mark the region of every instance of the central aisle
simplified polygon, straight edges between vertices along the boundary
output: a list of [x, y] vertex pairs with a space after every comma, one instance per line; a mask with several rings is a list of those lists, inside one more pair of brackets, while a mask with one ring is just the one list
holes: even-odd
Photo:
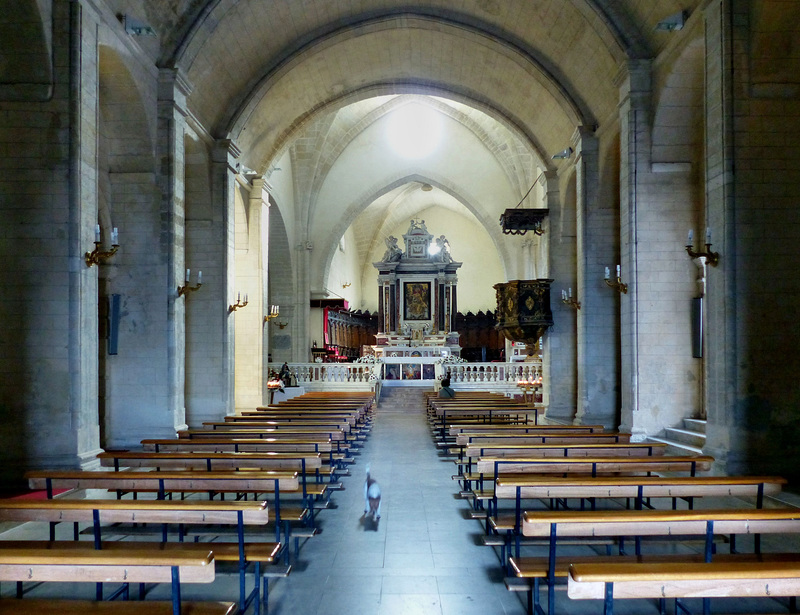
[[[352, 475], [343, 479], [346, 490], [334, 493], [335, 508], [319, 512], [318, 520], [323, 533], [305, 543], [300, 552], [295, 573], [271, 585], [269, 608], [270, 614], [294, 615], [343, 613], [481, 615], [525, 612], [519, 597], [505, 590], [497, 554], [490, 548], [480, 545], [481, 526], [475, 521], [465, 518], [466, 504], [454, 497], [457, 488], [451, 477], [456, 468], [452, 462], [439, 457], [426, 422], [422, 394], [419, 390], [390, 390], [377, 409], [371, 433], [351, 469]], [[362, 518], [364, 506], [363, 487], [367, 463], [382, 489], [382, 517], [376, 527]]]

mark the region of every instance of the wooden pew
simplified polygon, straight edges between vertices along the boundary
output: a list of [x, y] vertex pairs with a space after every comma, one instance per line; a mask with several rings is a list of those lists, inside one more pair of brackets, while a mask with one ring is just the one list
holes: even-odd
[[[534, 499], [549, 500], [552, 509], [554, 500], [580, 499], [582, 511], [584, 500], [591, 499], [591, 509], [595, 510], [595, 499], [632, 499], [637, 511], [649, 506], [649, 498], [672, 498], [672, 509], [677, 509], [677, 498], [686, 499], [691, 510], [695, 498], [710, 497], [754, 497], [756, 508], [762, 508], [764, 496], [779, 494], [787, 481], [780, 477], [723, 476], [693, 477], [625, 476], [584, 478], [538, 477], [519, 477], [510, 475], [497, 478], [492, 503], [489, 507], [489, 524], [499, 533], [505, 532], [501, 557], [503, 561], [506, 548], [514, 541], [516, 558], [520, 556], [520, 540], [522, 501]], [[514, 511], [500, 514], [498, 504], [501, 499], [514, 500]]]
[[[462, 477], [455, 477], [463, 481], [465, 491], [472, 491], [475, 500], [494, 500], [494, 481], [504, 474], [536, 476], [558, 474], [571, 477], [592, 477], [608, 475], [634, 475], [673, 472], [689, 473], [690, 476], [695, 476], [697, 472], [710, 470], [713, 463], [713, 456], [668, 456], [660, 455], [651, 457], [567, 457], [563, 458], [547, 457], [479, 457], [476, 463], [477, 474], [466, 474]], [[471, 482], [477, 482], [477, 489], [471, 490]]]
[[215, 431], [221, 434], [236, 434], [250, 430], [274, 429], [279, 432], [290, 430], [310, 429], [320, 433], [327, 431], [337, 430], [343, 433], [343, 441], [353, 444], [364, 437], [360, 429], [354, 427], [344, 421], [303, 421], [287, 422], [280, 420], [263, 420], [255, 419], [246, 421], [203, 422], [202, 429]]
[[448, 429], [451, 436], [458, 436], [459, 434], [476, 433], [509, 434], [515, 435], [525, 433], [538, 434], [565, 434], [588, 433], [604, 433], [606, 429], [601, 425], [532, 425], [528, 424], [517, 425], [487, 424], [483, 425], [467, 424], [451, 424]]
[[511, 423], [516, 424], [537, 424], [539, 409], [523, 406], [502, 406], [467, 408], [462, 407], [438, 406], [432, 411], [431, 420], [432, 428], [438, 432], [440, 438], [444, 438], [450, 425], [456, 423], [473, 423], [483, 425], [494, 424], [498, 423], [503, 424]]
[[176, 549], [167, 552], [146, 550], [109, 552], [88, 546], [67, 550], [53, 550], [46, 548], [0, 549], [0, 581], [29, 582], [90, 582], [94, 583], [113, 582], [125, 584], [123, 593], [127, 598], [127, 583], [172, 583], [172, 602], [141, 601], [127, 602], [95, 602], [82, 600], [14, 599], [0, 600], [0, 613], [13, 613], [17, 615], [40, 615], [44, 613], [57, 613], [64, 615], [91, 613], [103, 615], [231, 615], [235, 610], [234, 603], [186, 603], [181, 600], [181, 583], [212, 583], [215, 577], [214, 559], [210, 550]]
[[327, 460], [327, 469], [324, 465], [315, 472], [329, 476], [331, 484], [335, 483], [340, 475], [349, 475], [345, 464], [353, 461], [343, 452], [334, 452], [330, 439], [320, 437], [298, 438], [230, 438], [221, 433], [219, 438], [189, 439], [185, 438], [159, 439], [146, 439], [141, 441], [143, 451], [162, 452], [196, 451], [201, 452], [280, 452], [321, 453]]
[[[731, 554], [736, 550], [736, 534], [747, 535], [769, 533], [800, 533], [800, 509], [752, 509], [696, 510], [664, 510], [526, 511], [523, 516], [522, 535], [529, 537], [537, 537], [549, 540], [549, 554], [547, 558], [510, 558], [509, 563], [519, 578], [535, 579], [530, 602], [537, 613], [542, 612], [538, 601], [538, 580], [545, 579], [550, 590], [548, 594], [548, 613], [554, 614], [554, 586], [556, 576], [563, 574], [565, 564], [581, 563], [573, 556], [557, 560], [557, 542], [565, 537], [600, 537], [635, 538], [636, 556], [641, 557], [641, 536], [673, 537], [686, 536], [704, 536], [705, 544], [703, 558], [706, 563], [712, 561], [715, 536], [730, 535]], [[650, 561], [689, 561], [685, 555], [647, 556]], [[756, 535], [754, 551], [760, 554], [760, 541]], [[592, 560], [590, 556], [589, 562], [604, 563], [609, 560]]]
[[[50, 542], [45, 545], [54, 553], [82, 548], [87, 544], [101, 551], [164, 553], [174, 550], [202, 554], [212, 552], [216, 560], [237, 563], [240, 581], [240, 608], [243, 613], [251, 603], [260, 604], [261, 566], [275, 561], [281, 546], [279, 542], [247, 542], [245, 538], [245, 526], [265, 527], [270, 520], [266, 502], [226, 502], [202, 500], [165, 501], [161, 500], [83, 500], [60, 498], [55, 500], [28, 500], [12, 499], [0, 500], [0, 521], [31, 522], [50, 522]], [[103, 535], [113, 530], [102, 524], [154, 524], [162, 524], [161, 543], [131, 541], [103, 541]], [[183, 543], [186, 525], [224, 525], [236, 529], [236, 543]], [[72, 522], [75, 526], [73, 541], [55, 541], [54, 525], [62, 522]], [[93, 543], [78, 541], [77, 526], [80, 522], [92, 525]], [[0, 542], [0, 558], [9, 544], [12, 548], [36, 546], [34, 542], [22, 541]], [[167, 543], [167, 524], [180, 526], [178, 543]], [[251, 563], [254, 567], [254, 588], [248, 596], [246, 590], [246, 573]]]
[[273, 511], [276, 535], [275, 542], [281, 542], [282, 507], [280, 503], [280, 491], [296, 490], [300, 483], [296, 472], [258, 472], [126, 471], [113, 472], [103, 471], [52, 470], [26, 472], [30, 489], [46, 491], [48, 499], [52, 499], [54, 489], [107, 489], [121, 493], [156, 493], [159, 500], [164, 500], [168, 494], [196, 492], [201, 493], [274, 493], [274, 506]]
[[483, 457], [478, 459], [476, 467], [482, 481], [493, 480], [501, 474], [549, 474], [588, 475], [595, 476], [611, 474], [629, 475], [633, 473], [676, 472], [687, 472], [694, 476], [699, 471], [709, 471], [714, 460], [713, 457], [701, 455], [693, 456], [664, 456], [653, 457], [607, 457], [565, 458], [538, 458], [518, 456], [506, 457]]
[[630, 434], [624, 433], [607, 433], [565, 432], [555, 431], [538, 433], [530, 431], [522, 433], [461, 432], [456, 435], [456, 446], [507, 444], [562, 444], [575, 443], [598, 444], [604, 443], [623, 444], [630, 443]]
[[[568, 596], [572, 599], [595, 599], [604, 601], [604, 614], [613, 615], [614, 599], [655, 598], [663, 604], [664, 600], [674, 598], [677, 612], [682, 606], [681, 598], [744, 597], [751, 598], [756, 597], [773, 598], [781, 596], [796, 597], [800, 592], [800, 556], [788, 553], [788, 557], [776, 560], [747, 557], [737, 557], [734, 561], [696, 562], [578, 563], [569, 565]], [[704, 614], [709, 611], [704, 606]]]
[[571, 459], [584, 457], [589, 458], [623, 458], [662, 457], [666, 448], [666, 444], [658, 443], [624, 443], [620, 444], [515, 444], [497, 445], [471, 444], [464, 448], [463, 457], [456, 461], [460, 474], [466, 462], [466, 473], [471, 474], [473, 464], [478, 460], [487, 458], [502, 459], [535, 459], [560, 458]]
[[[287, 427], [240, 428], [226, 432], [230, 437], [245, 438], [272, 438], [306, 436], [319, 436], [334, 441], [345, 441], [345, 435], [343, 429], [324, 429], [312, 427]], [[177, 432], [178, 438], [189, 438], [220, 437], [220, 432], [212, 429], [193, 428]]]

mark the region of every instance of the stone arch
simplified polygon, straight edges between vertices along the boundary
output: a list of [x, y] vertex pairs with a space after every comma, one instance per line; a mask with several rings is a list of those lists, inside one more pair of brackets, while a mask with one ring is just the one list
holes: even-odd
[[338, 238], [342, 237], [358, 215], [370, 203], [379, 197], [402, 185], [414, 182], [431, 184], [449, 194], [464, 205], [478, 220], [481, 225], [485, 228], [496, 248], [505, 272], [509, 271], [511, 255], [506, 245], [501, 241], [502, 235], [496, 220], [490, 220], [480, 212], [469, 195], [460, 192], [448, 182], [446, 178], [414, 174], [394, 178], [388, 181], [383, 185], [363, 193], [341, 217], [339, 224], [332, 228], [325, 243], [326, 251], [320, 271], [320, 278], [311, 282], [321, 288], [329, 274], [331, 265], [338, 243]]
[[[282, 145], [290, 140], [293, 133], [320, 112], [333, 110], [354, 99], [362, 99], [381, 93], [418, 93], [438, 95], [465, 101], [471, 106], [492, 110], [486, 112], [526, 135], [527, 140], [536, 143], [539, 134], [547, 135], [552, 142], [564, 140], [552, 134], [571, 134], [575, 126], [597, 124], [590, 109], [581, 102], [577, 94], [557, 79], [539, 62], [529, 54], [504, 42], [489, 38], [483, 33], [428, 19], [412, 29], [404, 18], [365, 25], [366, 33], [350, 28], [298, 55], [267, 74], [248, 93], [245, 101], [220, 128], [246, 151], [253, 147], [261, 159], [273, 158]], [[392, 68], [390, 57], [383, 64], [380, 57], [362, 71], [358, 83], [347, 83], [352, 75], [342, 67], [327, 76], [333, 81], [347, 82], [336, 95], [313, 98], [313, 93], [300, 88], [300, 81], [310, 78], [323, 53], [338, 56], [325, 61], [326, 66], [345, 64], [344, 58], [360, 54], [363, 45], [397, 47], [399, 51], [412, 44], [406, 38], [409, 31], [419, 36], [420, 31], [425, 32], [432, 44], [444, 36], [456, 49], [479, 45], [497, 66], [485, 79], [490, 82], [504, 73], [503, 82], [491, 83], [479, 82], [462, 74], [454, 75], [434, 72], [412, 76]], [[546, 125], [537, 125], [538, 117], [531, 109], [543, 105], [553, 110]], [[501, 106], [496, 93], [503, 88], [520, 90], [507, 96], [516, 106]], [[295, 98], [299, 103], [291, 108], [274, 103], [288, 96]], [[268, 124], [260, 119], [267, 106], [270, 110]], [[519, 99], [526, 99], [531, 104], [519, 105]], [[539, 151], [549, 151], [549, 147], [539, 145]], [[389, 30], [372, 31], [376, 25]]]
[[680, 54], [664, 69], [659, 77], [654, 95], [654, 103], [652, 137], [652, 159], [654, 163], [690, 163], [697, 166], [704, 158], [704, 101], [703, 97], [704, 83], [704, 46], [702, 37], [698, 35], [682, 49]]

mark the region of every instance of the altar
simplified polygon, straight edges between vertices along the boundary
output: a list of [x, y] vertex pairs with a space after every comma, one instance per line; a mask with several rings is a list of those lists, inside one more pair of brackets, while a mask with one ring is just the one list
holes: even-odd
[[451, 329], [457, 309], [457, 271], [462, 263], [453, 261], [448, 240], [442, 235], [435, 239], [428, 231], [423, 220], [413, 219], [404, 236], [405, 252], [398, 245], [398, 241], [393, 235], [386, 239], [387, 249], [381, 261], [372, 264], [378, 269], [379, 331], [373, 348], [374, 354], [384, 362], [383, 378], [389, 380], [435, 380], [435, 363], [446, 357], [460, 355], [459, 333]]

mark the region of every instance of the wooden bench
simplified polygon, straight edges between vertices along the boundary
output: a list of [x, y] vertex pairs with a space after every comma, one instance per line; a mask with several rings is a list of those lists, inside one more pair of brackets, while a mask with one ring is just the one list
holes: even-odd
[[[519, 478], [509, 475], [497, 479], [487, 522], [495, 531], [506, 533], [500, 560], [504, 561], [505, 548], [515, 541], [515, 555], [519, 558], [522, 500], [538, 499], [549, 500], [551, 509], [561, 499], [573, 498], [581, 500], [581, 511], [585, 500], [591, 500], [591, 509], [595, 511], [595, 500], [613, 498], [632, 499], [637, 511], [649, 506], [649, 498], [672, 498], [672, 509], [677, 509], [677, 498], [686, 499], [691, 510], [695, 498], [706, 497], [754, 497], [756, 508], [762, 508], [764, 496], [779, 494], [787, 480], [780, 477], [715, 476], [705, 477], [664, 477], [648, 476], [577, 478], [568, 479], [557, 477], [527, 477]], [[512, 512], [501, 514], [498, 509], [498, 502], [501, 498], [513, 500], [515, 505]]]
[[780, 596], [796, 597], [800, 592], [800, 556], [791, 553], [791, 558], [755, 561], [751, 558], [744, 557], [706, 563], [697, 562], [577, 563], [569, 565], [568, 596], [572, 599], [591, 599], [604, 600], [604, 614], [613, 615], [614, 599], [643, 598], [657, 598], [663, 604], [664, 600], [674, 598], [676, 602], [676, 613], [680, 607], [687, 612], [680, 599], [690, 597], [704, 599], [704, 613], [709, 613], [708, 599], [715, 597], [757, 597], [774, 598]]
[[[50, 526], [50, 541], [46, 547], [52, 549], [73, 549], [87, 543], [79, 542], [78, 524], [86, 523], [91, 526], [94, 548], [114, 550], [146, 549], [155, 552], [182, 548], [202, 552], [212, 551], [216, 560], [237, 563], [240, 583], [240, 607], [243, 613], [250, 603], [260, 603], [261, 566], [275, 562], [281, 549], [280, 542], [254, 542], [246, 539], [245, 527], [265, 528], [270, 521], [266, 502], [237, 501], [229, 502], [202, 500], [167, 501], [163, 500], [84, 500], [60, 498], [44, 500], [7, 499], [0, 501], [0, 521], [31, 522], [48, 522]], [[183, 543], [187, 526], [219, 525], [234, 528], [236, 542]], [[104, 541], [102, 536], [114, 533], [126, 536], [131, 532], [130, 524], [149, 524], [161, 525], [161, 542]], [[64, 522], [74, 524], [73, 541], [55, 541], [55, 525]], [[254, 588], [248, 596], [246, 590], [246, 576], [249, 565], [254, 567]], [[168, 525], [177, 525], [179, 542], [168, 543]], [[12, 543], [0, 543], [0, 551], [7, 546]], [[125, 530], [119, 523], [129, 527]], [[31, 546], [23, 541], [22, 546]]]
[[562, 474], [594, 476], [612, 474], [630, 475], [634, 473], [675, 472], [687, 472], [694, 476], [697, 472], [710, 470], [714, 460], [711, 456], [665, 456], [652, 457], [612, 457], [538, 458], [518, 456], [504, 457], [480, 457], [476, 463], [476, 468], [481, 480], [493, 480], [498, 476], [504, 474]]
[[[171, 452], [115, 451], [98, 454], [102, 465], [112, 467], [118, 471], [122, 465], [129, 467], [150, 467], [170, 469], [208, 470], [251, 470], [262, 471], [272, 468], [292, 471], [296, 470], [299, 480], [299, 486], [295, 489], [279, 489], [276, 493], [275, 508], [288, 531], [290, 521], [305, 521], [312, 530], [315, 526], [315, 507], [313, 503], [322, 501], [328, 492], [328, 484], [322, 484], [319, 473], [315, 473], [316, 482], [308, 483], [306, 471], [310, 469], [319, 470], [321, 466], [320, 453], [226, 452], [213, 453], [185, 451]], [[300, 510], [281, 508], [279, 499], [281, 495], [285, 498], [292, 495], [301, 497], [302, 506]], [[328, 506], [326, 500], [320, 507]]]
[[603, 425], [542, 425], [520, 424], [516, 425], [496, 424], [460, 424], [456, 423], [449, 425], [448, 430], [450, 436], [457, 436], [462, 433], [474, 433], [513, 434], [528, 433], [537, 435], [546, 434], [605, 433]]
[[238, 438], [230, 438], [221, 433], [219, 438], [188, 439], [184, 438], [160, 439], [146, 439], [141, 441], [143, 450], [155, 452], [176, 452], [185, 451], [208, 452], [280, 452], [323, 453], [323, 459], [327, 459], [327, 468], [325, 462], [315, 473], [329, 476], [331, 484], [335, 483], [340, 475], [349, 475], [346, 464], [353, 462], [352, 458], [347, 457], [345, 452], [334, 452], [330, 439], [320, 437], [304, 438]]
[[281, 527], [286, 511], [280, 502], [281, 491], [296, 490], [300, 484], [296, 472], [240, 472], [144, 471], [119, 471], [41, 470], [26, 473], [30, 489], [46, 491], [48, 499], [52, 499], [54, 489], [105, 489], [115, 491], [120, 496], [124, 493], [155, 493], [160, 501], [172, 493], [254, 493], [274, 493], [273, 513], [275, 525], [275, 542], [281, 542]]
[[[466, 461], [467, 471], [470, 472], [473, 461], [484, 457], [503, 458], [519, 458], [523, 457], [532, 458], [572, 458], [581, 457], [592, 458], [611, 457], [615, 458], [634, 457], [634, 458], [663, 456], [666, 448], [664, 443], [646, 443], [596, 444], [592, 443], [564, 444], [521, 444], [517, 443], [501, 444], [488, 444], [478, 443], [469, 445], [464, 448], [463, 456]], [[465, 461], [461, 458], [458, 462], [460, 472]]]
[[[512, 558], [508, 561], [518, 577], [533, 579], [532, 597], [529, 602], [537, 613], [542, 613], [538, 597], [538, 580], [545, 579], [548, 586], [548, 613], [554, 614], [554, 589], [556, 574], [563, 569], [564, 559], [559, 566], [557, 558], [558, 541], [566, 537], [615, 537], [619, 539], [630, 537], [635, 538], [635, 556], [641, 556], [641, 538], [645, 536], [672, 537], [699, 536], [704, 538], [703, 561], [711, 562], [714, 551], [714, 536], [730, 535], [730, 551], [736, 553], [736, 534], [755, 535], [754, 552], [760, 554], [760, 533], [800, 533], [800, 509], [750, 509], [690, 510], [678, 511], [672, 510], [526, 511], [523, 516], [522, 532], [524, 536], [548, 539], [549, 555], [545, 558]], [[624, 555], [624, 542], [620, 540], [620, 553]]]
[[108, 582], [123, 583], [123, 588], [114, 594], [128, 598], [128, 583], [171, 583], [172, 602], [148, 601], [122, 602], [98, 602], [81, 600], [13, 599], [0, 600], [0, 612], [27, 615], [40, 615], [44, 613], [57, 613], [65, 615], [91, 613], [106, 615], [230, 615], [235, 611], [234, 603], [184, 603], [181, 599], [181, 583], [212, 583], [215, 577], [214, 557], [211, 551], [193, 549], [118, 551], [107, 552], [88, 545], [67, 550], [42, 548], [0, 548], [0, 581], [29, 582], [86, 582], [101, 583]]

